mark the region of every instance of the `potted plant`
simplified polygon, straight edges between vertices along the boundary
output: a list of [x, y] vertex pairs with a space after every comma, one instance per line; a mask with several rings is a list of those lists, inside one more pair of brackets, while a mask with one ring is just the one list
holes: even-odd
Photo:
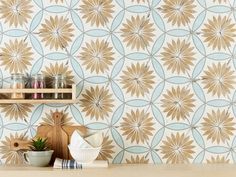
[[53, 150], [50, 150], [49, 146], [48, 148], [48, 144], [47, 139], [39, 137], [32, 139], [29, 147], [30, 149], [30, 150], [24, 153], [24, 157], [27, 163], [28, 163], [33, 166], [37, 166], [41, 167], [46, 166], [48, 165], [51, 159], [52, 153], [53, 155]]

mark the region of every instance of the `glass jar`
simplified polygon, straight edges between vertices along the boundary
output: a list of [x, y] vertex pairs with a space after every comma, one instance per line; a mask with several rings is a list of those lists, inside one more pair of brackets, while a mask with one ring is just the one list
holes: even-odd
[[[53, 88], [57, 89], [66, 88], [67, 86], [66, 81], [66, 77], [64, 75], [60, 74], [53, 76]], [[56, 99], [65, 99], [65, 93], [58, 93], [56, 91], [53, 95], [53, 98]]]
[[[23, 74], [15, 73], [13, 74], [11, 74], [11, 81], [10, 88], [15, 90], [20, 89], [26, 88], [25, 87], [24, 75]], [[12, 99], [23, 99], [25, 98], [25, 94], [23, 93], [12, 93], [11, 96]]]
[[[45, 88], [45, 84], [44, 77], [42, 74], [35, 74], [37, 75], [32, 75], [31, 80], [31, 88], [37, 89], [41, 89]], [[42, 99], [44, 98], [44, 94], [42, 93], [32, 93], [32, 98], [35, 99]]]

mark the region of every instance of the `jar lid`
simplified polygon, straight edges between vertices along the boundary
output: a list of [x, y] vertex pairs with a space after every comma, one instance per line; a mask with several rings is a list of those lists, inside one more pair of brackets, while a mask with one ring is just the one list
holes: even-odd
[[24, 78], [24, 74], [18, 73], [12, 73], [11, 76], [11, 78]]
[[38, 78], [43, 79], [44, 77], [44, 75], [42, 74], [34, 74], [30, 77], [34, 78]]
[[65, 75], [61, 74], [56, 74], [58, 75], [54, 75], [53, 78], [56, 79], [65, 79], [67, 77]]

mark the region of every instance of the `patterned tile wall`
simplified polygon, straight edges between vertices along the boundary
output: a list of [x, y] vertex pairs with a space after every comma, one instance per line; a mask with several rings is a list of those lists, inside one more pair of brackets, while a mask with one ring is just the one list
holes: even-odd
[[25, 139], [35, 136], [36, 126], [43, 122], [50, 124], [53, 112], [57, 110], [64, 111], [64, 125], [73, 123], [85, 125], [91, 129], [103, 131], [105, 137], [99, 158], [108, 160], [113, 163], [234, 163], [236, 159], [236, 94], [235, 90], [236, 82], [236, 0], [46, 0], [0, 0], [0, 85], [8, 88], [11, 73], [22, 73], [30, 75], [40, 73], [50, 76], [61, 74], [66, 75], [68, 83], [76, 83], [77, 87], [79, 103], [72, 105], [47, 105], [16, 104], [0, 105], [0, 130], [1, 146], [0, 144], [1, 163], [10, 163], [14, 164], [23, 163], [21, 150], [11, 148], [10, 141], [16, 139]]

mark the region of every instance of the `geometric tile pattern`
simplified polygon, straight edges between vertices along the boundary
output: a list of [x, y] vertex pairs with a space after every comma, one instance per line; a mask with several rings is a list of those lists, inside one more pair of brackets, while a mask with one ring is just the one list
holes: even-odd
[[26, 139], [34, 136], [37, 126], [42, 122], [50, 119], [52, 113], [56, 110], [64, 111], [65, 122], [84, 125], [95, 131], [103, 131], [104, 135], [103, 147], [99, 155], [99, 159], [107, 159], [112, 163], [234, 163], [236, 159], [236, 94], [235, 90], [236, 82], [236, 1], [216, 0], [78, 0], [0, 0], [0, 87], [9, 87], [11, 73], [22, 73], [29, 76], [38, 73], [52, 76], [58, 74], [66, 75], [68, 83], [76, 83], [79, 103], [70, 105], [50, 104], [31, 105], [17, 104], [0, 105], [0, 149], [1, 163], [22, 164], [22, 151], [13, 149], [9, 144], [11, 139]]

